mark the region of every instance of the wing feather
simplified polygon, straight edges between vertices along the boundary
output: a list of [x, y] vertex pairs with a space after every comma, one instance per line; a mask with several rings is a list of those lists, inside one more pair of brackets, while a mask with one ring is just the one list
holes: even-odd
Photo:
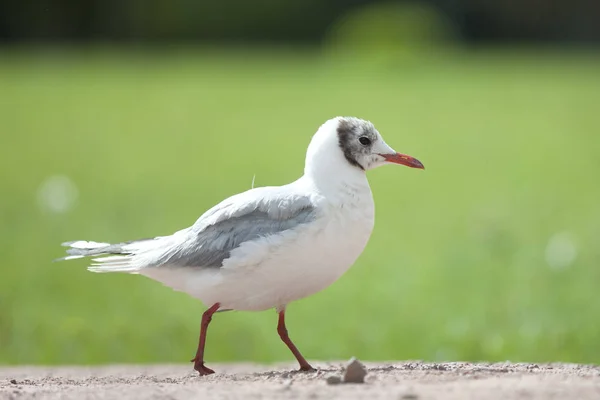
[[244, 243], [291, 229], [312, 221], [316, 218], [316, 209], [310, 196], [297, 191], [289, 185], [280, 187], [266, 187], [256, 188], [233, 196], [218, 204], [203, 214], [191, 227], [178, 231], [172, 235], [114, 244], [80, 241], [66, 243], [68, 256], [62, 259], [94, 257], [90, 270], [96, 272], [124, 272], [135, 273], [144, 268], [163, 267], [182, 267], [219, 268], [230, 255], [232, 251]]
[[282, 191], [280, 187], [267, 187], [254, 189], [229, 198], [201, 216], [190, 229], [186, 240], [171, 247], [161, 255], [153, 266], [192, 267], [221, 267], [225, 259], [229, 258], [231, 252], [243, 243], [282, 232], [312, 221], [316, 218], [316, 210], [309, 196]]

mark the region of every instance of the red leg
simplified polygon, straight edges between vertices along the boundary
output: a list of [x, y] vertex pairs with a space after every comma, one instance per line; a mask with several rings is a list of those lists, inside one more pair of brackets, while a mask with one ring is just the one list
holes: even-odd
[[297, 348], [293, 343], [289, 337], [287, 329], [285, 325], [285, 311], [280, 311], [279, 316], [277, 330], [281, 339], [287, 346], [291, 351], [299, 362], [301, 371], [316, 371], [306, 360], [301, 354]]
[[202, 316], [199, 343], [196, 355], [190, 362], [194, 362], [194, 369], [198, 372], [200, 376], [212, 374], [215, 372], [213, 370], [204, 366], [204, 353], [206, 337], [208, 326], [211, 321], [213, 314], [220, 308], [220, 303], [216, 303], [204, 312]]

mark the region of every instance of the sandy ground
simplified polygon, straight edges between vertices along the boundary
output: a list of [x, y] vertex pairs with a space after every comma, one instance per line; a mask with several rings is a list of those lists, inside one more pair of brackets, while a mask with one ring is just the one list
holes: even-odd
[[366, 363], [368, 373], [365, 384], [328, 384], [325, 377], [341, 373], [344, 363], [335, 363], [313, 363], [320, 370], [315, 373], [299, 373], [292, 370], [292, 365], [208, 364], [218, 373], [207, 377], [199, 377], [191, 371], [191, 365], [179, 365], [80, 367], [0, 367], [0, 399], [137, 399], [142, 398], [165, 399], [328, 399], [332, 398], [413, 400], [420, 399], [579, 399], [600, 399], [600, 366], [564, 364], [498, 364], [397, 362], [391, 363]]

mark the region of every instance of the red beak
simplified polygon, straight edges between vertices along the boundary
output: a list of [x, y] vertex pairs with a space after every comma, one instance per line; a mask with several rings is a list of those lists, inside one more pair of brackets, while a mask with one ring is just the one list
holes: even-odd
[[424, 169], [424, 165], [420, 161], [413, 157], [404, 154], [397, 153], [393, 154], [379, 154], [388, 162], [404, 165], [413, 168]]

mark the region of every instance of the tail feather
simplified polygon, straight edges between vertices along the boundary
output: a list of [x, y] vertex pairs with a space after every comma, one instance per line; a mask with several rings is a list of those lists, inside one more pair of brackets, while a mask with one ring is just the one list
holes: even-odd
[[140, 268], [132, 262], [135, 254], [136, 244], [142, 242], [146, 242], [148, 239], [114, 244], [81, 240], [63, 243], [62, 245], [69, 248], [66, 251], [68, 256], [57, 259], [57, 261], [76, 259], [87, 257], [96, 257], [92, 259], [93, 263], [88, 269], [93, 272], [135, 272]]
[[66, 242], [62, 243], [62, 246], [69, 247], [76, 249], [92, 249], [105, 247], [110, 246], [110, 243], [99, 242], [79, 240], [80, 241], [74, 241]]

